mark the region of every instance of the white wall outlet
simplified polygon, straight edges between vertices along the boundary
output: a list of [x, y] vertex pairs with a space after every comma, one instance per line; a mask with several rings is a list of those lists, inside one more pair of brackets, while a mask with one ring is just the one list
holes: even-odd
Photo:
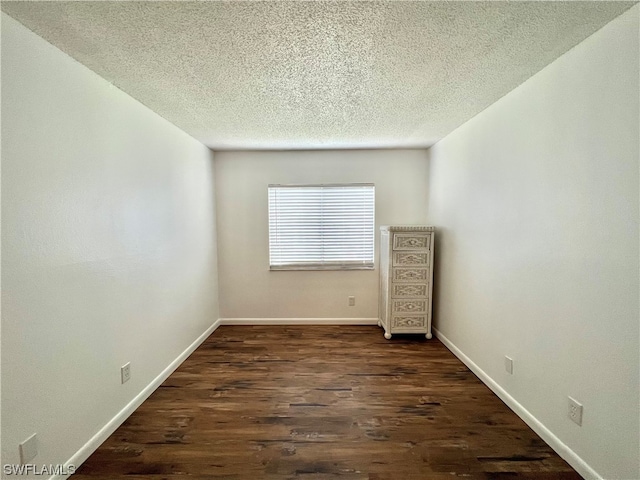
[[128, 381], [131, 378], [130, 361], [123, 366], [121, 368], [121, 383], [123, 384]]
[[505, 360], [504, 361], [505, 365], [505, 369], [508, 374], [512, 375], [513, 373], [513, 359], [508, 356], [505, 356]]
[[35, 433], [29, 437], [21, 443], [19, 444], [19, 448], [20, 460], [21, 464], [25, 464], [31, 461], [38, 453], [38, 446], [37, 437]]
[[349, 296], [348, 299], [348, 305], [351, 306], [355, 306], [355, 296]]
[[569, 396], [568, 399], [568, 415], [571, 420], [575, 423], [580, 426], [582, 425], [583, 405], [576, 401], [576, 400]]

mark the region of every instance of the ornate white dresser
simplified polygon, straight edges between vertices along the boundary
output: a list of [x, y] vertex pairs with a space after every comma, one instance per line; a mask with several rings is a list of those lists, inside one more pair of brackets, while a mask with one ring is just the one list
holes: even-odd
[[432, 295], [433, 273], [434, 243], [435, 228], [431, 226], [381, 226], [380, 260], [379, 325], [385, 329], [385, 339], [390, 339], [393, 333], [424, 333], [427, 339], [432, 338], [431, 328]]

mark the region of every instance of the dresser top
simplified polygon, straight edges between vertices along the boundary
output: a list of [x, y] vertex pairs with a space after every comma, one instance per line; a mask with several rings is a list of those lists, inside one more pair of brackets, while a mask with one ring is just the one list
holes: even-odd
[[390, 226], [380, 226], [380, 230], [393, 232], [398, 231], [426, 232], [435, 232], [435, 226], [417, 225], [403, 225], [405, 226], [399, 225]]

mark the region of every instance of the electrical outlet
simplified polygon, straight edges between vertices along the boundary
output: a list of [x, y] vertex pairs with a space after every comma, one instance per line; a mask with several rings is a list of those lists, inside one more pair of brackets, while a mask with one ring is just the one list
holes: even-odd
[[508, 356], [505, 356], [505, 369], [508, 374], [513, 374], [513, 359]]
[[123, 384], [130, 380], [130, 376], [131, 378], [130, 361], [123, 366], [121, 368], [121, 383]]
[[24, 465], [32, 460], [38, 453], [38, 446], [37, 437], [35, 433], [29, 437], [21, 443], [19, 445], [20, 463]]
[[571, 420], [578, 425], [581, 426], [582, 424], [583, 406], [569, 395], [568, 400], [568, 415]]
[[355, 306], [355, 296], [349, 296], [348, 299], [348, 305], [351, 306]]

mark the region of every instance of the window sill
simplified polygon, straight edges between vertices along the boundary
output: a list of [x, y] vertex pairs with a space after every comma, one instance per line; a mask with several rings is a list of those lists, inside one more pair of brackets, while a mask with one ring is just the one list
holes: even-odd
[[376, 266], [372, 265], [292, 265], [270, 266], [270, 271], [331, 271], [354, 270], [374, 270]]

